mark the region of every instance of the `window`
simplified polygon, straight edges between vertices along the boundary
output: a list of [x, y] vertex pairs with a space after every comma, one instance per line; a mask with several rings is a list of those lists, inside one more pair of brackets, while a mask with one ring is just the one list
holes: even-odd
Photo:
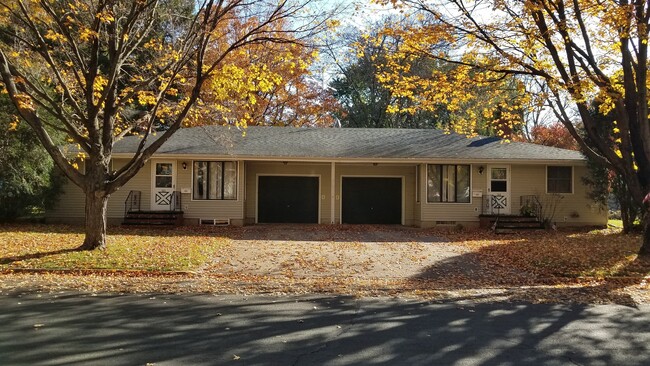
[[547, 193], [572, 193], [572, 167], [568, 166], [547, 166]]
[[236, 200], [237, 170], [236, 162], [205, 161], [194, 161], [193, 166], [193, 200]]
[[445, 202], [470, 203], [470, 165], [428, 165], [427, 170], [427, 202], [431, 203], [438, 202]]

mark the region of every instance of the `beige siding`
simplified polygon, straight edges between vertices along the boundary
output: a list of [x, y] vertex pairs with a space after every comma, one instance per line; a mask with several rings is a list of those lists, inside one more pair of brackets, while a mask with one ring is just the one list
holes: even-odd
[[353, 177], [357, 176], [364, 177], [397, 177], [402, 178], [402, 190], [403, 194], [402, 219], [404, 225], [415, 225], [415, 165], [381, 164], [376, 165], [370, 164], [336, 164], [336, 189], [335, 216], [337, 224], [341, 222], [341, 187], [342, 177], [346, 176]]
[[[340, 224], [341, 208], [341, 184], [343, 176], [401, 177], [403, 181], [403, 221], [405, 225], [431, 226], [441, 222], [454, 222], [466, 224], [477, 224], [482, 208], [482, 197], [472, 197], [470, 203], [427, 203], [427, 187], [426, 164], [420, 164], [419, 182], [420, 202], [416, 202], [416, 170], [414, 164], [364, 164], [336, 163], [335, 192], [331, 193], [331, 163], [240, 162], [238, 164], [238, 195], [236, 200], [193, 200], [190, 193], [182, 193], [182, 205], [186, 218], [197, 221], [201, 218], [228, 219], [236, 223], [255, 223], [256, 217], [257, 176], [264, 175], [320, 176], [320, 223], [330, 224], [332, 204], [335, 212], [335, 222]], [[581, 177], [588, 173], [585, 166], [575, 166], [573, 178], [574, 193], [563, 195], [557, 206], [554, 221], [561, 225], [605, 225], [607, 219], [606, 212], [601, 211], [586, 196], [586, 189], [582, 184]], [[537, 195], [542, 202], [547, 201], [551, 195], [546, 194], [546, 165], [511, 165], [511, 213], [519, 214], [520, 195]], [[151, 209], [152, 163], [148, 162], [133, 179], [110, 197], [108, 208], [108, 216], [111, 222], [119, 222], [124, 213], [124, 202], [130, 190], [142, 191], [141, 209]], [[47, 217], [52, 221], [69, 221], [82, 222], [84, 215], [84, 196], [80, 189], [69, 183], [64, 185], [61, 197], [55, 208], [47, 212]], [[177, 160], [176, 165], [176, 190], [192, 189], [192, 160]], [[471, 169], [471, 182], [472, 192], [480, 191], [487, 195], [487, 164], [472, 164]], [[126, 159], [117, 159], [114, 163], [114, 169], [118, 169], [126, 163]], [[188, 164], [186, 169], [181, 168], [184, 161]], [[479, 167], [483, 167], [485, 171], [479, 174]]]
[[[240, 175], [243, 171], [242, 163], [238, 163], [238, 200], [232, 200], [193, 201], [190, 194], [182, 194], [182, 206], [185, 218], [190, 220], [203, 218], [243, 220], [244, 190], [243, 180]], [[141, 210], [151, 210], [152, 194], [152, 162], [164, 160], [169, 162], [169, 159], [152, 159], [124, 186], [111, 195], [108, 204], [107, 215], [111, 222], [118, 222], [124, 215], [124, 203], [131, 190], [141, 191]], [[56, 207], [52, 210], [48, 211], [47, 216], [50, 221], [63, 221], [58, 219], [68, 221], [72, 218], [83, 220], [84, 214], [84, 196], [81, 190], [68, 181], [64, 186], [62, 195]], [[192, 170], [192, 160], [174, 160], [176, 164], [176, 190], [187, 188], [191, 189]], [[114, 169], [118, 169], [126, 163], [127, 159], [116, 159], [113, 164]], [[187, 163], [187, 169], [183, 170], [182, 165], [183, 161]]]
[[[141, 209], [146, 210], [150, 209], [151, 199], [151, 172], [152, 166], [151, 162], [147, 162], [133, 178], [117, 191], [111, 195], [108, 205], [108, 217], [115, 218], [123, 218], [124, 214], [124, 203], [130, 191], [141, 191]], [[127, 159], [116, 159], [113, 164], [114, 169], [119, 169], [127, 163]]]
[[[45, 214], [47, 220], [51, 222], [69, 221], [71, 222], [76, 221], [80, 224], [84, 222], [85, 200], [85, 196], [81, 189], [66, 178], [63, 184], [61, 193], [56, 204], [53, 208], [47, 210]], [[79, 163], [82, 170], [84, 169], [83, 163]]]
[[[422, 210], [421, 216], [422, 226], [432, 226], [440, 222], [473, 223], [478, 223], [478, 217], [481, 212], [482, 202], [482, 197], [470, 197], [470, 203], [443, 203], [437, 202], [431, 203], [427, 202], [427, 167], [425, 163], [422, 166], [421, 184], [422, 190], [421, 194]], [[486, 194], [486, 182], [485, 171], [479, 175], [478, 168], [482, 165], [474, 164], [471, 168], [470, 184], [473, 192], [480, 190]]]
[[[559, 200], [554, 218], [559, 225], [605, 225], [607, 219], [606, 212], [600, 211], [586, 195], [586, 187], [582, 184], [581, 177], [588, 173], [585, 166], [575, 166], [573, 179], [574, 193], [561, 195], [563, 198]], [[426, 203], [426, 187], [427, 177], [424, 173], [420, 178], [422, 185], [422, 205], [421, 216], [422, 226], [431, 226], [443, 221], [474, 224], [478, 222], [478, 217], [482, 211], [482, 197], [472, 197], [470, 204], [452, 203]], [[520, 204], [520, 197], [526, 195], [537, 195], [542, 202], [550, 202], [550, 195], [546, 194], [546, 165], [510, 165], [511, 214], [519, 214]], [[487, 168], [490, 164], [473, 164], [471, 170], [471, 184], [473, 192], [480, 191], [484, 194], [488, 194], [487, 190], [488, 172]], [[484, 167], [484, 172], [480, 175], [478, 167]], [[427, 169], [423, 164], [423, 169]]]
[[[111, 223], [119, 222], [124, 215], [124, 203], [128, 195], [131, 190], [138, 190], [142, 192], [142, 207], [147, 210], [150, 204], [151, 180], [151, 164], [147, 163], [127, 184], [111, 195], [108, 202], [107, 215]], [[59, 199], [57, 205], [46, 213], [47, 219], [52, 222], [63, 221], [82, 223], [84, 220], [85, 197], [81, 189], [69, 181], [66, 181], [63, 187], [63, 192]], [[113, 163], [113, 169], [118, 169], [124, 165], [127, 161], [126, 159], [116, 159]]]
[[[606, 211], [599, 210], [598, 206], [591, 200], [587, 196], [587, 187], [582, 184], [582, 177], [588, 174], [588, 169], [584, 166], [574, 166], [573, 171], [573, 194], [561, 194], [553, 220], [560, 225], [606, 225], [607, 221], [607, 216]], [[546, 165], [516, 165], [512, 167], [512, 192], [513, 198], [517, 198], [523, 195], [537, 195], [542, 203], [547, 203], [551, 201], [551, 195], [546, 193]], [[516, 210], [518, 212], [519, 204], [518, 200], [513, 202], [517, 205]]]
[[246, 192], [245, 215], [247, 223], [256, 223], [257, 201], [257, 177], [260, 175], [282, 175], [305, 176], [320, 176], [320, 223], [326, 224], [330, 224], [330, 208], [331, 164], [327, 163], [296, 163], [290, 162], [286, 164], [279, 162], [246, 162]]

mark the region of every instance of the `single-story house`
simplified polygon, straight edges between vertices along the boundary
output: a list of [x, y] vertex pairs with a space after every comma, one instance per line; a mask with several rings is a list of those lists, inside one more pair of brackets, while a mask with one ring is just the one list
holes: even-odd
[[[478, 226], [481, 215], [526, 215], [531, 197], [537, 202], [556, 205], [553, 220], [559, 225], [606, 225], [607, 213], [587, 197], [587, 188], [580, 178], [588, 174], [585, 158], [579, 152], [519, 142], [508, 143], [492, 137], [468, 137], [436, 130], [266, 127], [248, 127], [244, 133], [235, 127], [207, 126], [182, 129], [170, 138], [131, 181], [111, 196], [108, 206], [109, 223], [120, 223], [128, 211], [181, 211], [184, 224], [205, 224], [226, 223], [240, 225], [259, 223], [394, 224], [423, 227], [442, 225]], [[66, 185], [58, 205], [46, 213], [50, 221], [81, 222], [84, 214], [84, 194], [71, 183]], [[133, 136], [119, 140], [114, 149], [114, 168], [119, 168], [134, 152], [141, 138]]]

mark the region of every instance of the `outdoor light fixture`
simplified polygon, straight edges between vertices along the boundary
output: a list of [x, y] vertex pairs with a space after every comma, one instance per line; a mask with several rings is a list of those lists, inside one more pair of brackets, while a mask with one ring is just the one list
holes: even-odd
[[478, 172], [481, 176], [483, 174], [484, 168], [483, 166], [479, 166], [478, 168]]
[[187, 168], [187, 163], [185, 162], [183, 162], [182, 165], [183, 170], [186, 170]]

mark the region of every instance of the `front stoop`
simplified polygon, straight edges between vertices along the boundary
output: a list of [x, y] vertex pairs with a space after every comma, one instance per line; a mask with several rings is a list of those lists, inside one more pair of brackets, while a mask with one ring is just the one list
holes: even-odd
[[479, 217], [480, 223], [480, 227], [485, 228], [492, 228], [497, 233], [510, 233], [521, 230], [537, 230], [544, 229], [543, 225], [537, 217], [533, 216], [509, 215], [482, 215]]

